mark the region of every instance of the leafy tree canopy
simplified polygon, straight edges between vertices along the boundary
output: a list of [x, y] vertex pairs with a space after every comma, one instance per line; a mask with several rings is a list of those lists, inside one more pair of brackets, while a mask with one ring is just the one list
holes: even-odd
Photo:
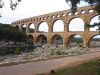
[[71, 8], [73, 13], [76, 12], [77, 8], [77, 4], [81, 2], [82, 1], [86, 2], [91, 6], [95, 5], [95, 10], [99, 12], [97, 13], [100, 13], [100, 0], [66, 0], [67, 3], [70, 3], [70, 7], [71, 5], [70, 9]]
[[24, 32], [20, 31], [16, 28], [12, 26], [11, 26], [8, 24], [0, 24], [0, 40], [11, 41], [17, 41], [15, 42], [20, 41], [25, 41], [27, 37], [27, 36]]

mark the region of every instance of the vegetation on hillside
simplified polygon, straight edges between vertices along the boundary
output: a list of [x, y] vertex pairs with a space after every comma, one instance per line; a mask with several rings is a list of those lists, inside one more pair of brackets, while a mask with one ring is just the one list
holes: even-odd
[[8, 24], [0, 24], [0, 55], [4, 55], [10, 53], [20, 54], [22, 50], [23, 51], [25, 52], [26, 50], [26, 52], [33, 48], [33, 44], [31, 40], [30, 42], [30, 40], [26, 34], [22, 31], [21, 31], [16, 27], [14, 27]]
[[10, 24], [0, 24], [0, 40], [4, 41], [2, 40], [7, 41], [16, 41], [14, 42], [20, 41], [18, 42], [22, 41], [25, 41], [27, 37], [27, 35], [21, 31], [20, 32], [17, 28], [13, 28], [15, 27], [8, 25]]

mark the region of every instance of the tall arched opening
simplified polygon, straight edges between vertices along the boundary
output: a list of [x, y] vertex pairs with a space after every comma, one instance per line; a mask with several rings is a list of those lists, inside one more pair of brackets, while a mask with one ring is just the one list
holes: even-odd
[[29, 24], [28, 29], [29, 29], [29, 33], [34, 33], [35, 29], [35, 25], [33, 24]]
[[63, 38], [59, 35], [54, 35], [52, 38], [52, 44], [56, 46], [63, 46]]
[[20, 30], [18, 25], [17, 25], [14, 27], [18, 30]]
[[69, 47], [82, 47], [83, 45], [83, 40], [81, 36], [76, 34], [72, 35], [68, 38], [68, 43]]
[[29, 45], [34, 45], [34, 39], [32, 35], [28, 35], [28, 40], [27, 41]]
[[21, 27], [23, 32], [25, 33], [26, 31], [26, 25], [25, 24], [21, 26], [23, 27]]
[[47, 44], [47, 37], [44, 35], [39, 35], [36, 40], [36, 43], [39, 45], [43, 45]]
[[47, 23], [45, 22], [43, 22], [39, 24], [39, 26], [38, 31], [41, 32], [48, 32], [48, 30], [49, 28]]
[[71, 19], [71, 21], [69, 23], [69, 31], [84, 31], [84, 21], [80, 18], [75, 18]]
[[89, 48], [100, 48], [100, 35], [95, 35], [91, 37], [89, 43]]
[[[99, 19], [100, 15], [96, 15], [98, 16], [94, 16], [92, 19], [91, 18], [90, 25], [93, 25], [95, 23], [99, 23], [100, 21]], [[90, 27], [90, 31], [97, 31], [98, 30], [98, 26], [94, 26], [96, 27]]]
[[55, 22], [54, 20], [53, 27], [53, 32], [64, 32], [64, 24], [62, 20], [56, 20]]

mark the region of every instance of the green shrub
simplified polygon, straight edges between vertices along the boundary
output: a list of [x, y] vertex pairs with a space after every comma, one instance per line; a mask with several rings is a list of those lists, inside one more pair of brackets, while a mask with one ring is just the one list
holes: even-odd
[[6, 53], [6, 51], [1, 49], [0, 50], [0, 56], [4, 56]]
[[51, 51], [50, 55], [55, 55], [55, 52], [53, 51]]
[[29, 50], [29, 52], [34, 52], [34, 49], [30, 49], [32, 50]]
[[18, 55], [21, 53], [21, 50], [18, 46], [15, 50], [15, 54]]
[[57, 51], [57, 55], [63, 55], [65, 53], [63, 51], [59, 50]]

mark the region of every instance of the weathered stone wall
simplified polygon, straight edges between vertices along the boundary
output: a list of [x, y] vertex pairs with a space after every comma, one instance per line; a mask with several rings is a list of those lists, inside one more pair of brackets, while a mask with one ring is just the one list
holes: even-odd
[[[33, 36], [33, 40], [36, 45], [39, 36], [42, 35], [46, 37], [47, 39], [48, 44], [51, 45], [53, 44], [53, 39], [55, 35], [60, 35], [62, 37], [63, 41], [63, 46], [67, 46], [69, 43], [70, 38], [75, 35], [80, 35], [82, 37], [84, 45], [84, 47], [88, 47], [89, 44], [92, 37], [99, 34], [99, 33], [95, 31], [96, 32], [89, 31], [89, 28], [85, 28], [87, 26], [84, 26], [84, 30], [85, 31], [76, 31], [78, 32], [74, 31], [69, 31], [69, 24], [71, 20], [75, 18], [79, 18], [83, 19], [84, 23], [84, 25], [85, 25], [89, 24], [91, 20], [94, 16], [98, 15], [98, 13], [94, 10], [94, 6], [85, 6], [87, 7], [82, 7], [78, 8], [76, 13], [74, 14], [75, 15], [71, 14], [71, 10], [67, 10], [55, 12], [47, 14], [37, 16], [24, 19], [22, 19], [11, 23], [13, 24], [10, 25], [14, 26], [18, 25], [19, 29], [22, 30], [22, 26], [25, 25], [26, 25], [26, 31], [24, 31], [28, 34], [26, 35], [31, 35]], [[57, 21], [58, 20], [62, 20], [64, 24], [64, 32], [53, 32], [53, 25], [55, 21]], [[48, 32], [40, 32], [42, 33], [38, 32], [39, 25], [43, 22], [46, 22], [48, 25]], [[34, 33], [29, 33], [29, 28], [30, 24], [34, 24], [35, 25], [35, 29]], [[93, 10], [93, 12], [91, 12], [89, 11]]]

